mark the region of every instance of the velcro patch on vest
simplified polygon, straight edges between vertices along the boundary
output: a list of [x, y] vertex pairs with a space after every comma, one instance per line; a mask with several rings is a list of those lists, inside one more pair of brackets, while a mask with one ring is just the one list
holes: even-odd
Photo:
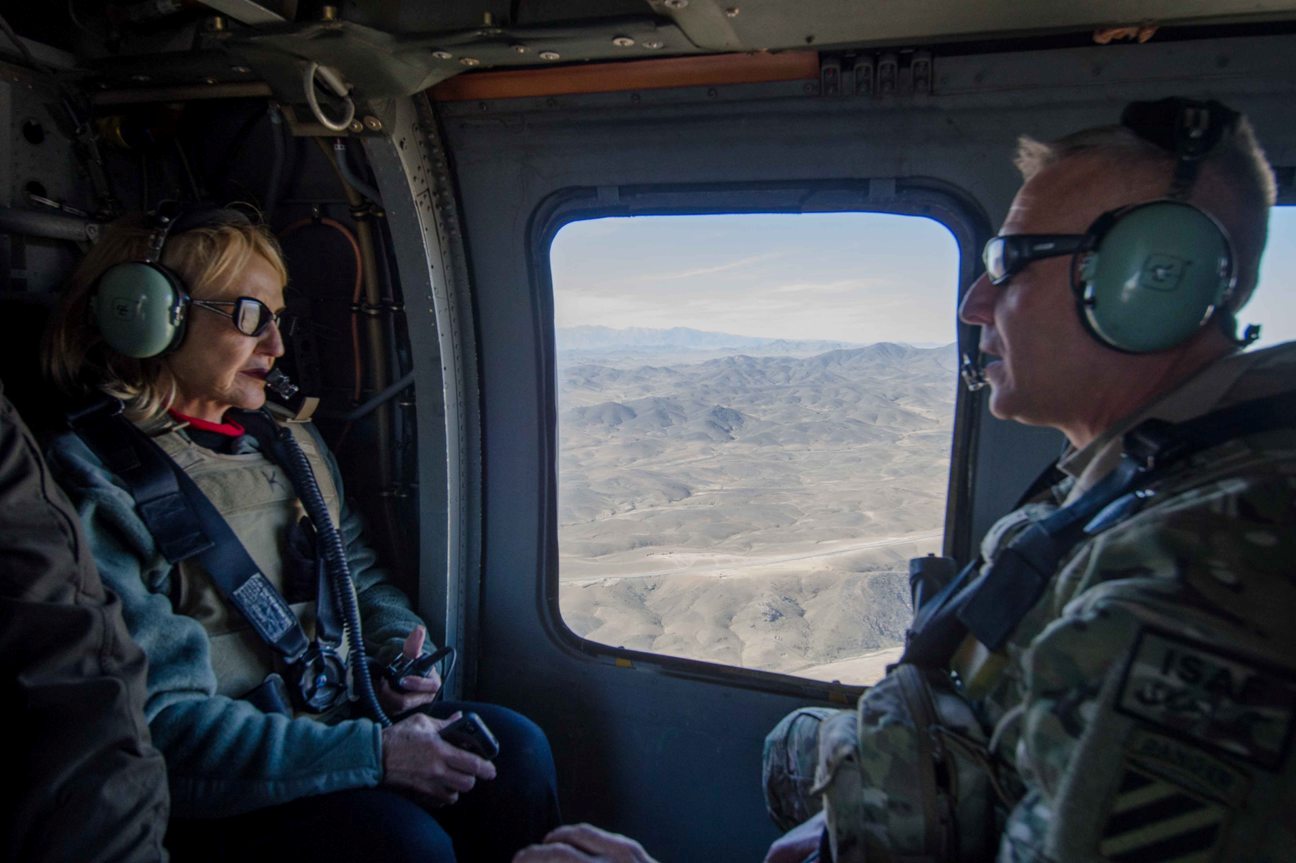
[[1296, 683], [1291, 674], [1169, 633], [1146, 628], [1141, 632], [1121, 683], [1118, 710], [1200, 745], [1238, 757], [1271, 770], [1281, 768], [1296, 716]]
[[1179, 785], [1127, 761], [1118, 787], [1112, 800], [1099, 843], [1099, 854], [1114, 863], [1190, 863], [1206, 863], [1214, 859], [1228, 825], [1230, 809], [1222, 803], [1192, 793]]
[[252, 625], [262, 637], [273, 644], [279, 640], [297, 621], [278, 593], [263, 574], [256, 573], [234, 590], [232, 595], [239, 607]]

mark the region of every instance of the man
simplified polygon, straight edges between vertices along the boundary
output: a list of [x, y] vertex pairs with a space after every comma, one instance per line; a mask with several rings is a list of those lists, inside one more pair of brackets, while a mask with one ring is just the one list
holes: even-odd
[[74, 510], [50, 477], [33, 438], [10, 403], [0, 391], [0, 581], [0, 652], [5, 670], [5, 716], [11, 734], [5, 781], [3, 861], [163, 861], [168, 805], [165, 764], [152, 745], [143, 715], [146, 660], [127, 632], [117, 598], [104, 590]]
[[[1062, 430], [1071, 446], [1058, 465], [1065, 479], [999, 522], [986, 537], [980, 569], [920, 619], [906, 658], [917, 663], [933, 632], [958, 635], [936, 665], [958, 671], [958, 689], [943, 669], [926, 680], [975, 711], [975, 734], [953, 735], [938, 701], [932, 723], [899, 717], [921, 733], [886, 739], [889, 686], [876, 687], [861, 698], [859, 738], [855, 713], [829, 717], [820, 730], [816, 790], [827, 789], [831, 844], [841, 862], [860, 859], [1141, 860], [1290, 860], [1296, 829], [1288, 816], [1296, 797], [1290, 740], [1296, 720], [1296, 463], [1296, 344], [1243, 354], [1234, 316], [1255, 288], [1274, 182], [1246, 121], [1216, 103], [1166, 102], [1131, 105], [1123, 125], [1087, 130], [1048, 145], [1023, 138], [1017, 160], [1025, 181], [986, 256], [987, 271], [966, 293], [959, 315], [978, 327], [993, 415]], [[1039, 578], [1010, 559], [1030, 555], [1019, 537], [1060, 524], [1054, 515], [1088, 512]], [[574, 856], [538, 849], [521, 861], [638, 859], [585, 831], [558, 839]], [[766, 767], [815, 748], [802, 738], [817, 727], [799, 711], [771, 735]], [[802, 860], [820, 847], [822, 813], [775, 845], [768, 860]], [[961, 768], [962, 775], [938, 774], [926, 799], [911, 778], [930, 766], [932, 740], [944, 746], [943, 763]], [[985, 776], [985, 807], [972, 805], [961, 782], [971, 773]], [[816, 801], [772, 799], [772, 813], [815, 811]], [[963, 823], [966, 814], [981, 812], [982, 823]], [[982, 846], [965, 844], [980, 830]]]

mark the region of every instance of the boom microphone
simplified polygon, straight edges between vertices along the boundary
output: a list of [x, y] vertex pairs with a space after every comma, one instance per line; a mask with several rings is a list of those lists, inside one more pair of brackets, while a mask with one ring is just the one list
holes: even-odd
[[293, 384], [286, 373], [276, 367], [266, 376], [265, 383], [267, 387], [281, 398], [286, 400], [295, 395], [299, 389], [298, 385]]
[[984, 368], [978, 360], [974, 361], [969, 354], [964, 352], [960, 366], [960, 373], [964, 384], [970, 392], [976, 392], [988, 386]]

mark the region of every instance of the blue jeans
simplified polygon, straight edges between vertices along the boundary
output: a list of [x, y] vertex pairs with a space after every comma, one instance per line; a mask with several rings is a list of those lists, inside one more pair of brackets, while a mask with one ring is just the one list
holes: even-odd
[[519, 848], [538, 841], [559, 823], [555, 769], [547, 739], [537, 725], [514, 711], [491, 704], [467, 702], [436, 703], [425, 712], [441, 719], [460, 709], [477, 712], [500, 742], [496, 780], [480, 782], [450, 807], [426, 807], [414, 797], [384, 787], [349, 790], [311, 797], [225, 819], [172, 821], [167, 840], [175, 862], [230, 860], [239, 862], [299, 860], [309, 862], [380, 860], [386, 863], [478, 863], [507, 862]]

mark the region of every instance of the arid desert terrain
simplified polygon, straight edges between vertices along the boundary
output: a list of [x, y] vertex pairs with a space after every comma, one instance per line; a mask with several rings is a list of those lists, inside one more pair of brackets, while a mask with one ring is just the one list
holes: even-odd
[[602, 643], [739, 666], [855, 683], [872, 682], [897, 653], [910, 615], [906, 560], [940, 550], [956, 379], [954, 346], [931, 348], [885, 343], [864, 346], [747, 338], [686, 330], [612, 330], [585, 327], [559, 331], [560, 603], [564, 620], [576, 634]]

